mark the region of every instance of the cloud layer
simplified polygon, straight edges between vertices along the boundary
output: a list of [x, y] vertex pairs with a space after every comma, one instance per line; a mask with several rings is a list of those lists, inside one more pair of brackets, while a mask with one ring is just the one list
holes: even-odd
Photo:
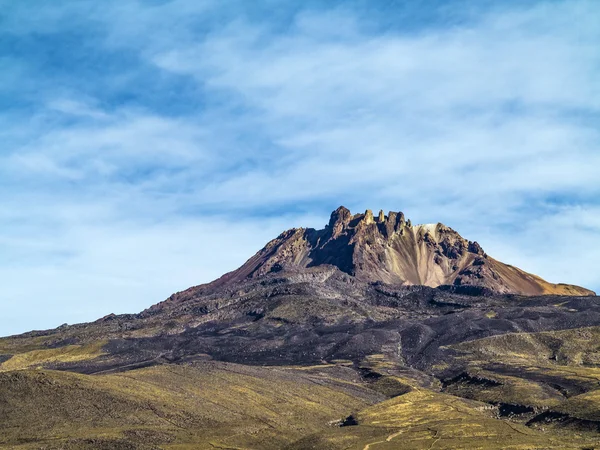
[[595, 268], [600, 251], [599, 152], [600, 80], [598, 4], [588, 1], [504, 2], [445, 2], [426, 11], [416, 2], [391, 2], [383, 9], [366, 2], [304, 2], [297, 7], [264, 0], [249, 8], [248, 3], [178, 0], [124, 2], [0, 2], [6, 12], [0, 25], [0, 69], [0, 201], [0, 275], [4, 288], [0, 295], [7, 314], [0, 320], [0, 335], [93, 319], [112, 312], [136, 312], [187, 286], [210, 280], [238, 265], [287, 226], [322, 226], [333, 208], [402, 210], [417, 223], [441, 221], [481, 244], [491, 255], [554, 281], [578, 283], [600, 291], [600, 273]]

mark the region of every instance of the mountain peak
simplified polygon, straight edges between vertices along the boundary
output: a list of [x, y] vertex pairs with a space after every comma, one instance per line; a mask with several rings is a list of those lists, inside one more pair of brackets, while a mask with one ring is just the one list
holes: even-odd
[[332, 266], [362, 281], [406, 285], [424, 285], [432, 287], [443, 285], [465, 285], [485, 287], [497, 292], [531, 295], [547, 294], [590, 295], [591, 291], [575, 286], [549, 283], [536, 276], [500, 262], [488, 256], [477, 242], [467, 240], [451, 228], [441, 223], [414, 225], [400, 212], [389, 211], [387, 215], [381, 209], [375, 218], [371, 209], [353, 216], [349, 209], [341, 206], [331, 213], [329, 223], [321, 230], [299, 228], [286, 231], [268, 244], [241, 267], [215, 281], [212, 285], [221, 285], [249, 278], [256, 278], [272, 272], [295, 271], [326, 265]]

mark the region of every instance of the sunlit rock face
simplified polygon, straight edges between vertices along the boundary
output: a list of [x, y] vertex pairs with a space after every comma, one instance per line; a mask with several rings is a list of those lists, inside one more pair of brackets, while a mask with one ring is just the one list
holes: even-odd
[[298, 269], [326, 265], [332, 265], [362, 281], [407, 285], [423, 285], [433, 287], [447, 285], [484, 287], [499, 293], [511, 293], [529, 295], [549, 294], [566, 295], [594, 295], [591, 291], [580, 287], [562, 284], [553, 284], [515, 267], [502, 263], [487, 255], [478, 243], [466, 239], [451, 228], [441, 223], [420, 225], [414, 225], [400, 212], [380, 213], [375, 217], [370, 209], [363, 214], [353, 214], [343, 206], [332, 212], [329, 223], [321, 230], [299, 228], [286, 231], [268, 244], [241, 267], [215, 281], [213, 285], [221, 285], [280, 271], [293, 271]]

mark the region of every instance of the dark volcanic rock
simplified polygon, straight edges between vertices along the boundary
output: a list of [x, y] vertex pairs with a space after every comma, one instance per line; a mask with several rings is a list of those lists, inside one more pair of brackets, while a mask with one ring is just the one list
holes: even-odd
[[[47, 347], [56, 347], [59, 343], [83, 344], [106, 338], [105, 355], [91, 361], [49, 364], [48, 367], [89, 373], [136, 368], [156, 364], [183, 362], [206, 358], [257, 365], [315, 364], [326, 361], [349, 360], [358, 363], [370, 354], [384, 354], [387, 361], [429, 372], [434, 365], [443, 363], [460, 370], [460, 363], [450, 345], [494, 335], [517, 332], [533, 332], [600, 325], [600, 305], [597, 297], [518, 296], [494, 294], [484, 288], [447, 286], [436, 289], [423, 286], [402, 286], [360, 281], [330, 265], [291, 272], [279, 272], [222, 286], [186, 291], [136, 316], [115, 316], [110, 319], [47, 332]], [[36, 333], [37, 340], [44, 333]]]

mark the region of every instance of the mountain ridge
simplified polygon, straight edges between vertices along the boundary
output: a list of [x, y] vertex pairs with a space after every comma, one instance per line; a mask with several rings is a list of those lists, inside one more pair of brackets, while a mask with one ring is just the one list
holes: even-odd
[[387, 215], [382, 211], [375, 217], [370, 209], [363, 214], [353, 214], [346, 208], [341, 206], [331, 213], [329, 222], [323, 229], [305, 228], [293, 228], [285, 231], [266, 245], [239, 268], [208, 284], [212, 287], [219, 287], [249, 278], [257, 278], [268, 273], [331, 264], [344, 272], [363, 281], [381, 281], [389, 284], [437, 286], [448, 285], [463, 285], [484, 287], [503, 294], [544, 295], [595, 295], [594, 291], [578, 286], [560, 283], [550, 283], [538, 276], [499, 261], [486, 254], [477, 242], [465, 239], [456, 231], [442, 223], [415, 225], [400, 212], [390, 211]]

